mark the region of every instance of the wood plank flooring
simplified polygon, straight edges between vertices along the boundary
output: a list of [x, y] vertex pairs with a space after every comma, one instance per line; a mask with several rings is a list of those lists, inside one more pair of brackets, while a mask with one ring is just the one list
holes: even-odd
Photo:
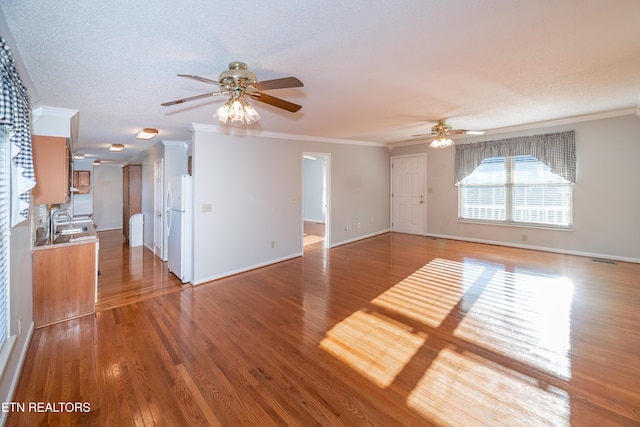
[[[305, 256], [196, 287], [172, 286], [163, 268], [142, 268], [142, 281], [159, 282], [157, 295], [138, 293], [127, 305], [105, 303], [97, 314], [40, 329], [35, 332], [13, 402], [88, 402], [89, 412], [11, 412], [5, 425], [180, 426], [414, 426], [639, 426], [640, 414], [640, 264], [595, 262], [588, 258], [391, 233], [323, 251], [321, 241], [305, 246]], [[138, 280], [101, 264], [101, 280]], [[111, 251], [107, 244], [101, 240], [101, 251]]]
[[99, 269], [98, 300], [96, 306], [96, 311], [101, 311], [120, 306], [129, 304], [173, 292], [181, 291], [184, 286], [177, 277], [168, 272], [167, 264], [143, 246], [131, 247], [126, 243], [121, 230], [99, 232]]

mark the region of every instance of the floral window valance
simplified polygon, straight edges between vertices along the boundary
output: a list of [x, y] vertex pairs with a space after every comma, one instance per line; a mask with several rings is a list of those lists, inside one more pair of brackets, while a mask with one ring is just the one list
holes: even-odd
[[0, 99], [0, 125], [5, 126], [10, 138], [12, 165], [11, 169], [16, 172], [12, 177], [12, 207], [11, 211], [12, 226], [28, 217], [28, 209], [30, 201], [31, 190], [35, 184], [35, 177], [33, 168], [30, 123], [30, 106], [26, 88], [22, 85], [22, 81], [19, 74], [16, 70], [12, 54], [4, 39], [0, 37], [0, 74], [2, 82], [2, 95]]
[[493, 141], [456, 145], [455, 162], [455, 184], [459, 183], [475, 169], [487, 158], [500, 157], [509, 157], [523, 155], [531, 155], [550, 167], [551, 172], [563, 177], [568, 181], [574, 183], [576, 182], [576, 163], [575, 130], [561, 132], [517, 137]]

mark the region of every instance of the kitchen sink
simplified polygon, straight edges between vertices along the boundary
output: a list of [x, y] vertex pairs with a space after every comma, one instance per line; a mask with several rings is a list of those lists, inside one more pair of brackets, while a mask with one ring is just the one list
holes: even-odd
[[87, 227], [75, 227], [71, 228], [58, 229], [55, 234], [61, 235], [65, 235], [76, 234], [85, 232], [89, 231]]

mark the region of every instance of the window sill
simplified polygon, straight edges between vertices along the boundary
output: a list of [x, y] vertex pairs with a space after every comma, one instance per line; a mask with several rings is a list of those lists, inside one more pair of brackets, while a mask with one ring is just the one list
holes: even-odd
[[522, 223], [512, 222], [498, 221], [476, 220], [470, 219], [458, 218], [458, 223], [476, 224], [485, 225], [491, 225], [505, 227], [525, 228], [536, 229], [540, 229], [558, 231], [573, 231], [573, 226], [556, 226], [545, 224]]

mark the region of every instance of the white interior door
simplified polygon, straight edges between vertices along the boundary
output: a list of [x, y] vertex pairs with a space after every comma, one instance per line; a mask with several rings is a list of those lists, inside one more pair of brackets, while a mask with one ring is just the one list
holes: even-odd
[[419, 155], [396, 157], [392, 157], [392, 231], [406, 233], [424, 235], [425, 233], [426, 200], [425, 195], [425, 183], [426, 161], [424, 153]]
[[163, 216], [164, 212], [163, 208], [164, 204], [163, 195], [163, 159], [157, 160], [154, 165], [154, 254], [164, 260], [163, 246], [164, 238]]

